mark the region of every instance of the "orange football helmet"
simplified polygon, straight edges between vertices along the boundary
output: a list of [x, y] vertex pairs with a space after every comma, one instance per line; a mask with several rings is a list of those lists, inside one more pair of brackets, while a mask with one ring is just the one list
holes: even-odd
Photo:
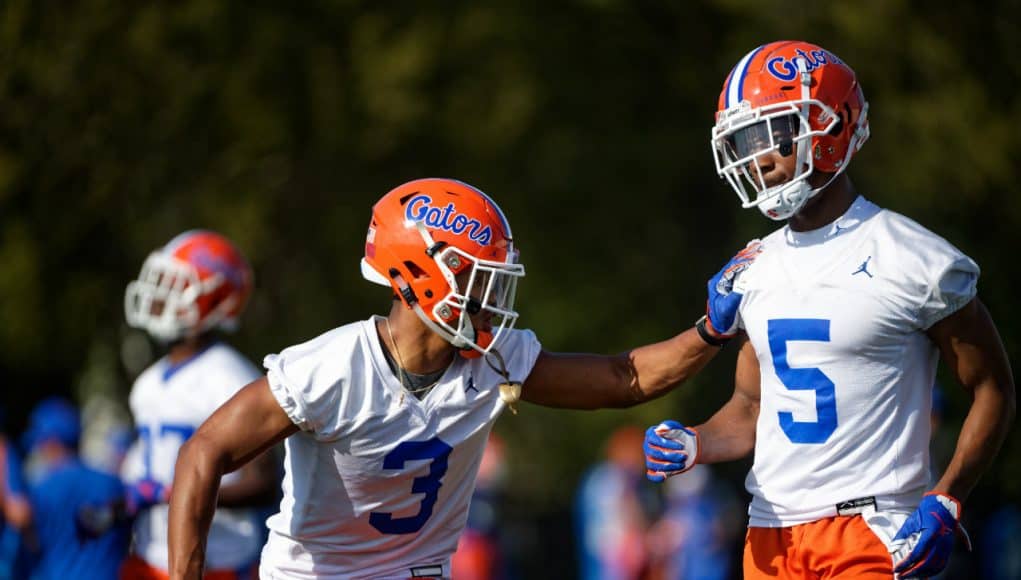
[[[517, 280], [525, 275], [524, 266], [519, 263], [509, 223], [497, 204], [483, 192], [465, 183], [450, 179], [430, 178], [408, 182], [388, 192], [374, 205], [361, 266], [363, 276], [370, 281], [391, 287], [407, 307], [415, 311], [424, 323], [464, 353], [488, 353], [507, 329], [512, 328], [519, 314], [513, 309]], [[469, 316], [484, 313], [484, 325], [477, 329]]]
[[246, 305], [253, 287], [253, 276], [251, 268], [242, 254], [227, 238], [215, 232], [200, 230], [192, 230], [178, 235], [165, 246], [151, 253], [144, 262], [138, 279], [128, 284], [125, 296], [125, 312], [129, 325], [147, 330], [153, 337], [166, 342], [197, 335], [214, 328], [231, 331], [237, 328], [238, 320]]
[[[728, 76], [720, 96], [711, 141], [718, 174], [727, 180], [740, 197], [744, 208], [757, 207], [768, 217], [779, 220], [789, 218], [810, 198], [823, 189], [846, 168], [850, 160], [870, 135], [867, 117], [868, 105], [853, 70], [833, 54], [815, 45], [798, 41], [781, 41], [760, 46], [743, 57]], [[777, 150], [782, 156], [797, 155], [797, 167], [794, 177], [785, 183], [768, 186], [756, 159]], [[813, 189], [806, 181], [815, 169], [834, 175], [821, 187]]]

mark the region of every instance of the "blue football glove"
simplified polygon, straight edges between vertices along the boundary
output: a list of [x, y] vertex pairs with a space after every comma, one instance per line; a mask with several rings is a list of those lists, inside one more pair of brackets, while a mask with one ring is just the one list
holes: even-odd
[[743, 295], [733, 291], [736, 277], [751, 264], [762, 251], [761, 243], [757, 240], [753, 240], [742, 250], [735, 255], [719, 272], [708, 281], [708, 292], [706, 329], [712, 334], [724, 339], [733, 337], [738, 331], [736, 327], [737, 314]]
[[647, 429], [643, 446], [646, 459], [647, 473], [647, 478], [654, 482], [662, 482], [669, 477], [683, 473], [688, 470], [696, 464], [698, 452], [698, 435], [696, 430], [690, 427], [685, 427], [676, 421], [668, 420]]
[[919, 578], [931, 576], [940, 573], [946, 566], [953, 548], [955, 532], [960, 531], [969, 550], [971, 549], [970, 540], [959, 522], [961, 512], [960, 503], [949, 495], [931, 492], [924, 496], [917, 509], [905, 522], [893, 539], [895, 564], [894, 571], [900, 578]]
[[125, 506], [127, 513], [132, 516], [136, 515], [142, 510], [147, 509], [155, 505], [168, 502], [170, 495], [170, 489], [157, 481], [150, 479], [142, 479], [129, 486], [126, 491], [125, 496]]

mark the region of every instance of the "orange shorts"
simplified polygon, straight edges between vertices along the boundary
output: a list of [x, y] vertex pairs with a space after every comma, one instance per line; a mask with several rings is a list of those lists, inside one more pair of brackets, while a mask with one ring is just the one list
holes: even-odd
[[744, 580], [767, 579], [814, 579], [847, 578], [874, 580], [891, 580], [893, 576], [892, 558], [886, 547], [859, 515], [831, 517], [805, 524], [781, 528], [750, 527], [747, 532], [743, 561]]
[[[170, 580], [168, 572], [151, 565], [134, 555], [129, 555], [120, 568], [120, 580]], [[239, 570], [217, 570], [205, 571], [203, 580], [257, 580], [257, 566], [253, 565]]]

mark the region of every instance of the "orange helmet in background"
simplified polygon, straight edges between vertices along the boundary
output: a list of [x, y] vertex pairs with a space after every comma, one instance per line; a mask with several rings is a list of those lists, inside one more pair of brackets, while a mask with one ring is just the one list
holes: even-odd
[[[483, 192], [465, 183], [452, 179], [430, 178], [408, 182], [388, 192], [373, 207], [361, 269], [365, 279], [392, 288], [406, 306], [415, 311], [424, 323], [456, 347], [484, 354], [497, 344], [502, 333], [513, 326], [518, 316], [513, 307], [517, 280], [525, 275], [524, 266], [519, 264], [509, 223], [497, 204]], [[476, 328], [469, 316], [484, 313], [483, 326]]]
[[128, 284], [125, 296], [125, 309], [127, 321], [130, 326], [147, 330], [156, 339], [167, 342], [199, 334], [214, 329], [232, 331], [237, 328], [239, 318], [247, 303], [253, 289], [253, 274], [248, 262], [237, 248], [225, 237], [212, 231], [192, 230], [178, 235], [165, 246], [151, 253], [144, 262], [138, 279]]
[[[868, 105], [853, 70], [836, 56], [818, 46], [800, 41], [781, 41], [760, 46], [743, 57], [728, 76], [720, 96], [711, 141], [718, 174], [727, 180], [742, 200], [743, 207], [757, 207], [768, 217], [779, 220], [788, 218], [843, 171], [869, 135], [867, 116]], [[785, 183], [767, 186], [756, 159], [775, 151], [784, 156], [797, 155], [798, 162], [794, 177]], [[834, 174], [822, 187], [813, 189], [806, 181], [815, 170]]]

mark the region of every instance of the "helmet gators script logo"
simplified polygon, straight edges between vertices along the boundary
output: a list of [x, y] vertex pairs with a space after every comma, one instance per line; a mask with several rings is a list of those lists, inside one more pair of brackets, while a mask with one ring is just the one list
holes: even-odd
[[493, 235], [490, 225], [484, 225], [478, 220], [456, 212], [454, 204], [450, 203], [441, 208], [433, 205], [432, 197], [423, 194], [414, 196], [407, 204], [405, 211], [405, 218], [410, 221], [423, 222], [426, 226], [443, 230], [459, 235], [466, 234], [470, 240], [482, 246], [486, 246], [491, 242]]
[[828, 63], [844, 64], [835, 56], [822, 49], [807, 52], [800, 48], [795, 51], [796, 57], [789, 59], [782, 56], [773, 57], [767, 61], [766, 68], [771, 75], [782, 81], [792, 81], [797, 77], [798, 71], [795, 59], [800, 58], [805, 61], [808, 73]]
[[192, 262], [197, 266], [213, 272], [216, 272], [224, 276], [232, 283], [239, 286], [244, 284], [245, 273], [234, 264], [226, 257], [215, 253], [208, 248], [204, 247], [199, 247], [194, 249], [191, 255]]

